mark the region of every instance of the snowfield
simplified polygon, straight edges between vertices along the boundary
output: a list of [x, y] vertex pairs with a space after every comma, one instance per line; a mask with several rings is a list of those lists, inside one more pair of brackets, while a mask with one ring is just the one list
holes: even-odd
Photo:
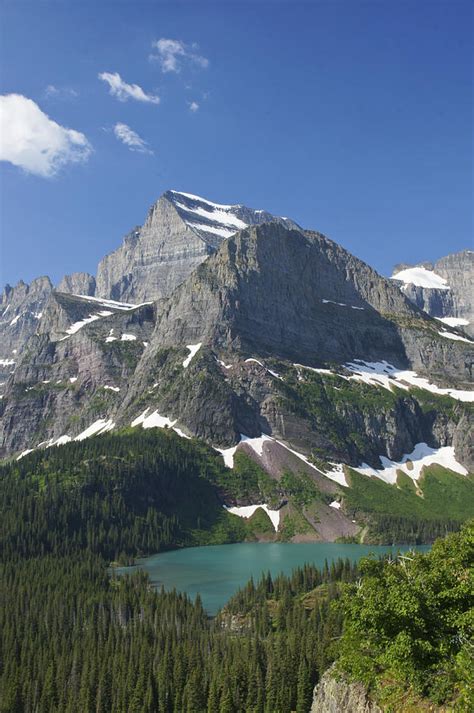
[[254, 514], [256, 510], [260, 508], [266, 512], [270, 519], [276, 532], [278, 531], [280, 519], [280, 510], [270, 510], [267, 504], [257, 504], [259, 505], [237, 506], [224, 506], [227, 511], [242, 518], [250, 518]]
[[444, 337], [455, 341], [461, 341], [466, 342], [470, 344], [474, 344], [472, 340], [457, 334], [451, 332], [445, 331], [440, 331], [439, 334]]
[[466, 402], [474, 402], [474, 391], [461, 390], [450, 388], [442, 388], [429, 382], [427, 379], [419, 376], [413, 371], [399, 369], [385, 361], [377, 362], [368, 362], [360, 360], [355, 360], [344, 365], [349, 371], [353, 372], [353, 376], [349, 378], [377, 386], [381, 386], [389, 390], [394, 386], [407, 390], [412, 386], [440, 395], [446, 395], [458, 400]]
[[405, 454], [400, 461], [392, 461], [384, 456], [379, 456], [383, 467], [380, 469], [375, 469], [365, 463], [358, 467], [350, 467], [354, 470], [364, 475], [371, 477], [376, 477], [387, 483], [392, 484], [396, 483], [397, 477], [397, 471], [401, 471], [407, 475], [415, 482], [419, 480], [421, 474], [422, 468], [433, 464], [437, 464], [462, 475], [468, 475], [468, 470], [455, 459], [454, 447], [444, 447], [437, 449], [431, 448], [425, 443], [418, 443], [410, 454]]
[[103, 310], [96, 314], [92, 314], [88, 317], [73, 324], [66, 330], [66, 336], [62, 337], [60, 341], [62, 341], [66, 339], [70, 336], [78, 332], [82, 327], [99, 319], [102, 317], [110, 316], [114, 313], [107, 310]]
[[116, 424], [111, 420], [99, 419], [77, 436], [73, 439], [76, 441], [80, 441], [95, 435], [101, 434], [113, 429]]
[[[82, 300], [96, 304], [105, 307], [112, 307], [119, 310], [128, 311], [136, 308], [142, 305], [120, 302], [108, 299], [94, 297], [85, 295], [76, 294], [72, 295], [79, 298]], [[148, 304], [147, 302], [142, 304]]]
[[402, 270], [393, 275], [391, 279], [403, 282], [406, 285], [410, 284], [424, 288], [449, 290], [450, 288], [445, 279], [433, 272], [423, 267], [413, 267]]
[[193, 358], [202, 346], [202, 342], [193, 345], [193, 344], [186, 345], [186, 347], [189, 351], [190, 352], [188, 356], [182, 363], [184, 368], [187, 368]]
[[437, 317], [436, 319], [451, 327], [466, 326], [470, 325], [467, 319], [456, 317]]
[[[248, 224], [235, 215], [235, 210], [240, 206], [218, 204], [200, 197], [189, 194], [176, 191], [170, 191], [174, 197], [174, 206], [184, 213], [183, 218], [188, 226], [194, 230], [215, 234], [225, 239], [230, 237], [237, 232], [248, 227]], [[188, 199], [196, 203], [194, 205], [183, 202], [183, 199]]]
[[177, 419], [171, 421], [168, 417], [160, 415], [157, 410], [149, 414], [149, 407], [142, 414], [132, 421], [131, 426], [134, 427], [140, 425], [145, 429], [152, 428], [170, 428], [178, 434], [181, 437], [188, 439], [191, 438], [180, 429], [175, 426]]
[[332, 467], [331, 470], [324, 472], [324, 476], [345, 487], [349, 487], [345, 476], [344, 469], [344, 464], [330, 463]]

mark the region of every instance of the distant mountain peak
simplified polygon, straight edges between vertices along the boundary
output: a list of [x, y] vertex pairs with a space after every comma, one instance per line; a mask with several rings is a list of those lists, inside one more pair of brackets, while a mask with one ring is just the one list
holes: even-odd
[[265, 210], [249, 208], [241, 204], [220, 204], [200, 196], [175, 190], [169, 190], [162, 196], [173, 204], [183, 221], [196, 233], [208, 243], [216, 247], [222, 240], [230, 237], [240, 230], [266, 222], [280, 222], [292, 227], [297, 227], [295, 223], [287, 218], [275, 216]]

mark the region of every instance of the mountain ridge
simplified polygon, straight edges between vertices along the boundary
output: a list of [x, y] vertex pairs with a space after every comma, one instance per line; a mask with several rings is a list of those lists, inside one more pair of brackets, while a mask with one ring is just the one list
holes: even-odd
[[[4, 359], [5, 382], [0, 403], [0, 457], [20, 457], [34, 449], [51, 447], [115, 429], [168, 427], [183, 437], [197, 437], [220, 452], [230, 466], [236, 454], [246, 453], [277, 481], [289, 472], [304, 472], [320, 492], [324, 482], [346, 503], [344, 488], [355, 487], [350, 467], [365, 477], [393, 482], [398, 467], [420, 493], [423, 470], [434, 462], [462, 474], [474, 471], [474, 453], [471, 446], [474, 344], [464, 331], [433, 319], [407, 296], [394, 280], [387, 279], [320, 232], [304, 230], [286, 218], [259, 223], [264, 214], [258, 211], [255, 223], [224, 236], [191, 226], [183, 219], [220, 230], [234, 230], [247, 209], [241, 206], [220, 206], [191, 196], [184, 208], [173, 206], [166, 194], [155, 203], [144, 226], [145, 244], [162, 235], [157, 252], [148, 254], [149, 264], [133, 263], [141, 236], [137, 230], [125, 240], [128, 264], [138, 264], [136, 272], [123, 272], [119, 262], [96, 277], [77, 272], [61, 281], [62, 293], [45, 278], [35, 285], [41, 296], [41, 317], [18, 338], [17, 354]], [[353, 536], [351, 521], [326, 503], [305, 513], [307, 526], [325, 537]], [[21, 286], [15, 320], [12, 330], [22, 325], [21, 311], [37, 293]], [[167, 274], [161, 298], [137, 302], [156, 286], [159, 274]], [[97, 295], [101, 284], [117, 285], [121, 300]], [[192, 256], [189, 241], [200, 249]], [[403, 464], [416, 460], [413, 470]], [[143, 273], [146, 284], [138, 289]]]

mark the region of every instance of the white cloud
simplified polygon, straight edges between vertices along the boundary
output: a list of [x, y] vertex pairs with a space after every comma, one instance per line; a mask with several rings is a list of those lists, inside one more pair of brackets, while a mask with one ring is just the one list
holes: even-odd
[[71, 88], [67, 87], [57, 87], [51, 84], [46, 87], [44, 94], [46, 98], [70, 99], [74, 99], [78, 97], [79, 93], [75, 90]]
[[124, 102], [129, 99], [133, 99], [137, 101], [154, 104], [158, 104], [160, 102], [160, 98], [156, 95], [146, 93], [139, 85], [126, 83], [117, 72], [113, 73], [103, 72], [98, 74], [99, 79], [109, 84], [111, 95], [116, 97], [120, 101]]
[[200, 107], [200, 105], [195, 101], [193, 101], [189, 103], [189, 110], [194, 113], [198, 111]]
[[123, 123], [117, 123], [114, 127], [114, 133], [117, 139], [127, 146], [132, 151], [149, 154], [151, 155], [154, 153], [148, 147], [147, 143], [133, 130], [127, 125]]
[[150, 59], [160, 61], [163, 73], [173, 72], [180, 73], [184, 61], [202, 68], [207, 68], [209, 64], [209, 60], [196, 52], [199, 48], [197, 44], [187, 45], [183, 41], [173, 39], [161, 38], [152, 43], [152, 48], [158, 52], [150, 54]]
[[63, 127], [48, 117], [33, 100], [21, 95], [12, 94], [0, 96], [0, 160], [9, 162], [33, 174], [45, 177], [53, 177], [65, 164], [85, 161], [91, 155], [92, 148], [85, 135], [77, 131]]

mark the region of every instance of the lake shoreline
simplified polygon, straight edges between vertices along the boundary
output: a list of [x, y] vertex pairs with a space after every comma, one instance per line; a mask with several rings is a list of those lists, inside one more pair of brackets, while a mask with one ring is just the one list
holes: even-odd
[[289, 574], [296, 568], [309, 563], [321, 569], [340, 559], [348, 559], [354, 563], [367, 556], [380, 556], [413, 550], [420, 552], [429, 551], [430, 545], [413, 546], [409, 545], [382, 546], [339, 543], [278, 543], [252, 542], [177, 548], [141, 558], [137, 558], [132, 566], [114, 568], [114, 573], [120, 576], [140, 569], [148, 573], [152, 587], [159, 590], [162, 586], [166, 591], [175, 589], [184, 593], [193, 599], [199, 594], [206, 612], [213, 617], [235, 592], [252, 578], [256, 580], [268, 570], [272, 575]]

